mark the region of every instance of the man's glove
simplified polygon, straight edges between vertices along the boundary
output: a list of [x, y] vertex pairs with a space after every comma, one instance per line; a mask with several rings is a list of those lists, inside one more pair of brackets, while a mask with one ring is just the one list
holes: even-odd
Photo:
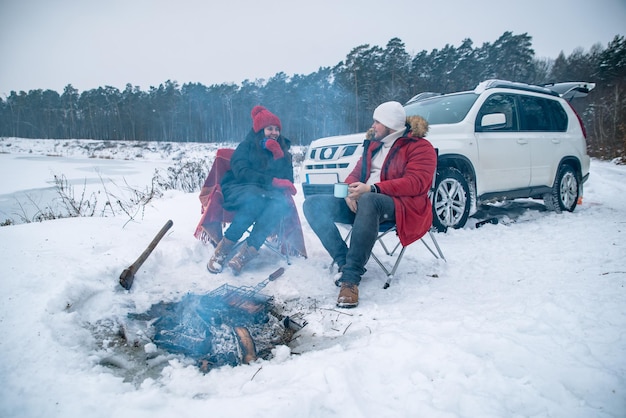
[[263, 139], [263, 147], [271, 152], [273, 155], [274, 160], [276, 160], [284, 157], [284, 153], [280, 145], [276, 140], [268, 138]]
[[289, 192], [292, 196], [296, 194], [297, 192], [296, 188], [295, 187], [292, 182], [286, 179], [274, 178], [273, 178], [272, 182], [272, 186], [278, 188], [285, 189], [285, 191]]

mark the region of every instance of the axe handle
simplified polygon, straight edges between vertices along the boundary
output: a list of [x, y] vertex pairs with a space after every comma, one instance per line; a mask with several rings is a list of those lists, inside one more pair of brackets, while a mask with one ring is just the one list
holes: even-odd
[[133, 264], [131, 264], [128, 268], [124, 270], [120, 277], [120, 283], [125, 289], [129, 290], [132, 285], [134, 279], [134, 275], [151, 253], [163, 237], [172, 226], [174, 221], [168, 220], [145, 250], [144, 251]]
[[281, 267], [269, 275], [268, 279], [271, 281], [275, 280], [283, 274], [285, 270], [283, 267]]

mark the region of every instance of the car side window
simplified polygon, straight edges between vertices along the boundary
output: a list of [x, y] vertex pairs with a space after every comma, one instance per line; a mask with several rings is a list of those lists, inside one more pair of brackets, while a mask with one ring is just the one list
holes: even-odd
[[520, 96], [521, 131], [541, 131], [546, 132], [565, 131], [567, 127], [567, 116], [561, 105], [557, 101], [533, 96]]
[[561, 104], [555, 100], [547, 100], [548, 107], [550, 116], [551, 117], [552, 125], [554, 131], [563, 132], [567, 131], [568, 121], [568, 117], [566, 112]]
[[[475, 130], [478, 132], [505, 131], [517, 131], [517, 115], [515, 109], [515, 99], [513, 95], [496, 93], [490, 96], [482, 105], [475, 122]], [[504, 114], [504, 120], [492, 119], [500, 123], [489, 124], [485, 125], [490, 118], [489, 115], [495, 115], [497, 114]]]

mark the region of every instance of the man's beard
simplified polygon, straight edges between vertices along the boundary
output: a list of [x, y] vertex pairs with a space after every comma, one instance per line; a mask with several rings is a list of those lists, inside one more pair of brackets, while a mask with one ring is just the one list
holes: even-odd
[[386, 128], [385, 129], [381, 136], [380, 137], [376, 136], [373, 140], [380, 141], [392, 133], [391, 130], [392, 129]]

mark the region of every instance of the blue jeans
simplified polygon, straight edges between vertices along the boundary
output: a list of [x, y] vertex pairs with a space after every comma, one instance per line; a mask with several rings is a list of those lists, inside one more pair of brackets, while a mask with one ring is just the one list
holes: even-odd
[[[307, 221], [333, 260], [342, 270], [341, 282], [359, 284], [362, 276], [366, 271], [365, 266], [369, 258], [379, 231], [379, 224], [383, 222], [395, 221], [395, 207], [393, 199], [389, 196], [375, 193], [365, 193], [359, 198], [357, 212], [353, 213], [342, 198], [337, 198], [332, 195], [314, 195], [307, 198], [303, 205], [303, 211]], [[352, 230], [349, 248], [345, 243], [335, 223], [352, 224]]]
[[288, 199], [281, 190], [267, 190], [250, 186], [240, 193], [229, 197], [228, 203], [229, 203], [228, 209], [235, 211], [232, 223], [225, 232], [224, 236], [228, 239], [235, 242], [239, 240], [250, 226], [253, 226], [251, 231], [246, 241], [248, 245], [253, 247], [258, 250], [262, 245], [267, 237], [276, 231], [281, 219], [288, 214], [290, 208]]

